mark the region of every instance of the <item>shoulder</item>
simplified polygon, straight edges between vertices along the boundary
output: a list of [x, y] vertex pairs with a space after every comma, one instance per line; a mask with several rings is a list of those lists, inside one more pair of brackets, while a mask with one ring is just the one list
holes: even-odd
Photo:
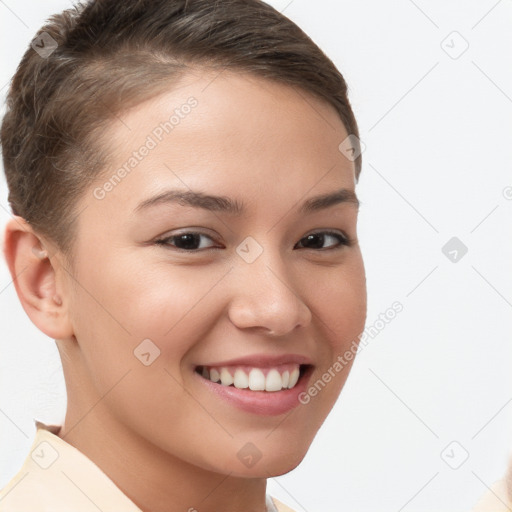
[[141, 512], [139, 508], [122, 492], [106, 474], [80, 451], [56, 435], [59, 428], [38, 423], [33, 443], [25, 460], [19, 471], [0, 492], [0, 512], [70, 512], [96, 512], [100, 511], [105, 512]]
[[295, 512], [295, 511], [283, 503], [278, 500], [274, 497], [271, 498], [277, 510], [277, 512]]
[[55, 436], [60, 427], [53, 425], [47, 425], [35, 420], [36, 431], [32, 443], [20, 469], [0, 491], [0, 512], [19, 512], [45, 510], [51, 509], [54, 503], [53, 498], [59, 491], [58, 487], [59, 479], [63, 477], [58, 470], [59, 464], [56, 462], [59, 458], [61, 450], [55, 439], [60, 440]]
[[34, 473], [29, 467], [30, 463], [26, 460], [23, 465], [15, 475], [0, 491], [0, 512], [18, 512], [31, 510], [35, 511], [45, 507], [44, 490], [44, 486], [40, 480], [36, 478]]
[[512, 466], [511, 464], [507, 477], [495, 482], [481, 498], [471, 512], [510, 512], [512, 509]]

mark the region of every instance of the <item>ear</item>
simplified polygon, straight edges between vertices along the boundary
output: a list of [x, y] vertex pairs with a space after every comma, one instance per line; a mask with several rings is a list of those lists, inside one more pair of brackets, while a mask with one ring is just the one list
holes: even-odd
[[18, 296], [23, 308], [33, 323], [44, 333], [48, 336], [55, 339], [65, 339], [73, 337], [73, 330], [68, 315], [67, 309], [69, 300], [61, 283], [65, 276], [60, 275], [62, 279], [58, 279], [58, 275], [64, 273], [60, 266], [58, 253], [50, 243], [45, 243], [41, 237], [37, 236], [31, 226], [21, 216], [14, 216], [6, 225], [4, 241], [4, 255]]

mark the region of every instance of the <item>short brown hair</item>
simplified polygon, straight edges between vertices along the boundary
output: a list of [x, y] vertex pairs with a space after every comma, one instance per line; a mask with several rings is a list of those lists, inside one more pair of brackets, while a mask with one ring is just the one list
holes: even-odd
[[[48, 56], [43, 56], [31, 46], [26, 51], [13, 78], [7, 98], [7, 109], [1, 125], [1, 144], [12, 212], [24, 218], [36, 232], [54, 242], [70, 261], [78, 200], [100, 174], [107, 161], [107, 152], [101, 142], [101, 132], [120, 112], [169, 88], [186, 74], [189, 65], [218, 69], [225, 68], [249, 72], [261, 77], [296, 87], [330, 103], [337, 111], [348, 133], [359, 137], [358, 127], [348, 99], [346, 82], [333, 63], [311, 39], [293, 22], [263, 1], [257, 0], [94, 0], [84, 3], [78, 2], [71, 8], [50, 17], [34, 38], [53, 39], [57, 46]], [[356, 182], [361, 170], [361, 155], [355, 160]]]

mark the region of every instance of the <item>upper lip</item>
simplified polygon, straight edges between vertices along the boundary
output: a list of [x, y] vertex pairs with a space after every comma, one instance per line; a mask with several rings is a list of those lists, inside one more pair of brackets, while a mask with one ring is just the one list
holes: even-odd
[[222, 361], [218, 361], [201, 365], [200, 366], [218, 367], [227, 366], [236, 366], [271, 367], [283, 364], [293, 363], [298, 364], [311, 365], [312, 363], [310, 358], [306, 356], [298, 354], [285, 354], [279, 355], [257, 354]]

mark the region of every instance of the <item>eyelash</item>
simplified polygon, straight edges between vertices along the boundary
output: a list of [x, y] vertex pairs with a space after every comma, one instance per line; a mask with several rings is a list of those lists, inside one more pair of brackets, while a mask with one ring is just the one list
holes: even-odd
[[[326, 231], [311, 232], [300, 240], [302, 240], [312, 235], [327, 235], [338, 239], [339, 244], [332, 247], [321, 249], [312, 249], [312, 250], [321, 252], [325, 251], [342, 249], [344, 247], [350, 247], [354, 245], [355, 241], [347, 236], [335, 231], [326, 230]], [[191, 231], [187, 232], [183, 232], [179, 234], [155, 240], [154, 243], [168, 248], [174, 248], [177, 252], [196, 253], [209, 249], [213, 249], [216, 247], [209, 247], [205, 249], [185, 249], [179, 248], [169, 243], [169, 241], [180, 237], [184, 235], [197, 235], [206, 237], [213, 241], [213, 240], [210, 236], [200, 232]], [[305, 249], [310, 249], [306, 247]]]

